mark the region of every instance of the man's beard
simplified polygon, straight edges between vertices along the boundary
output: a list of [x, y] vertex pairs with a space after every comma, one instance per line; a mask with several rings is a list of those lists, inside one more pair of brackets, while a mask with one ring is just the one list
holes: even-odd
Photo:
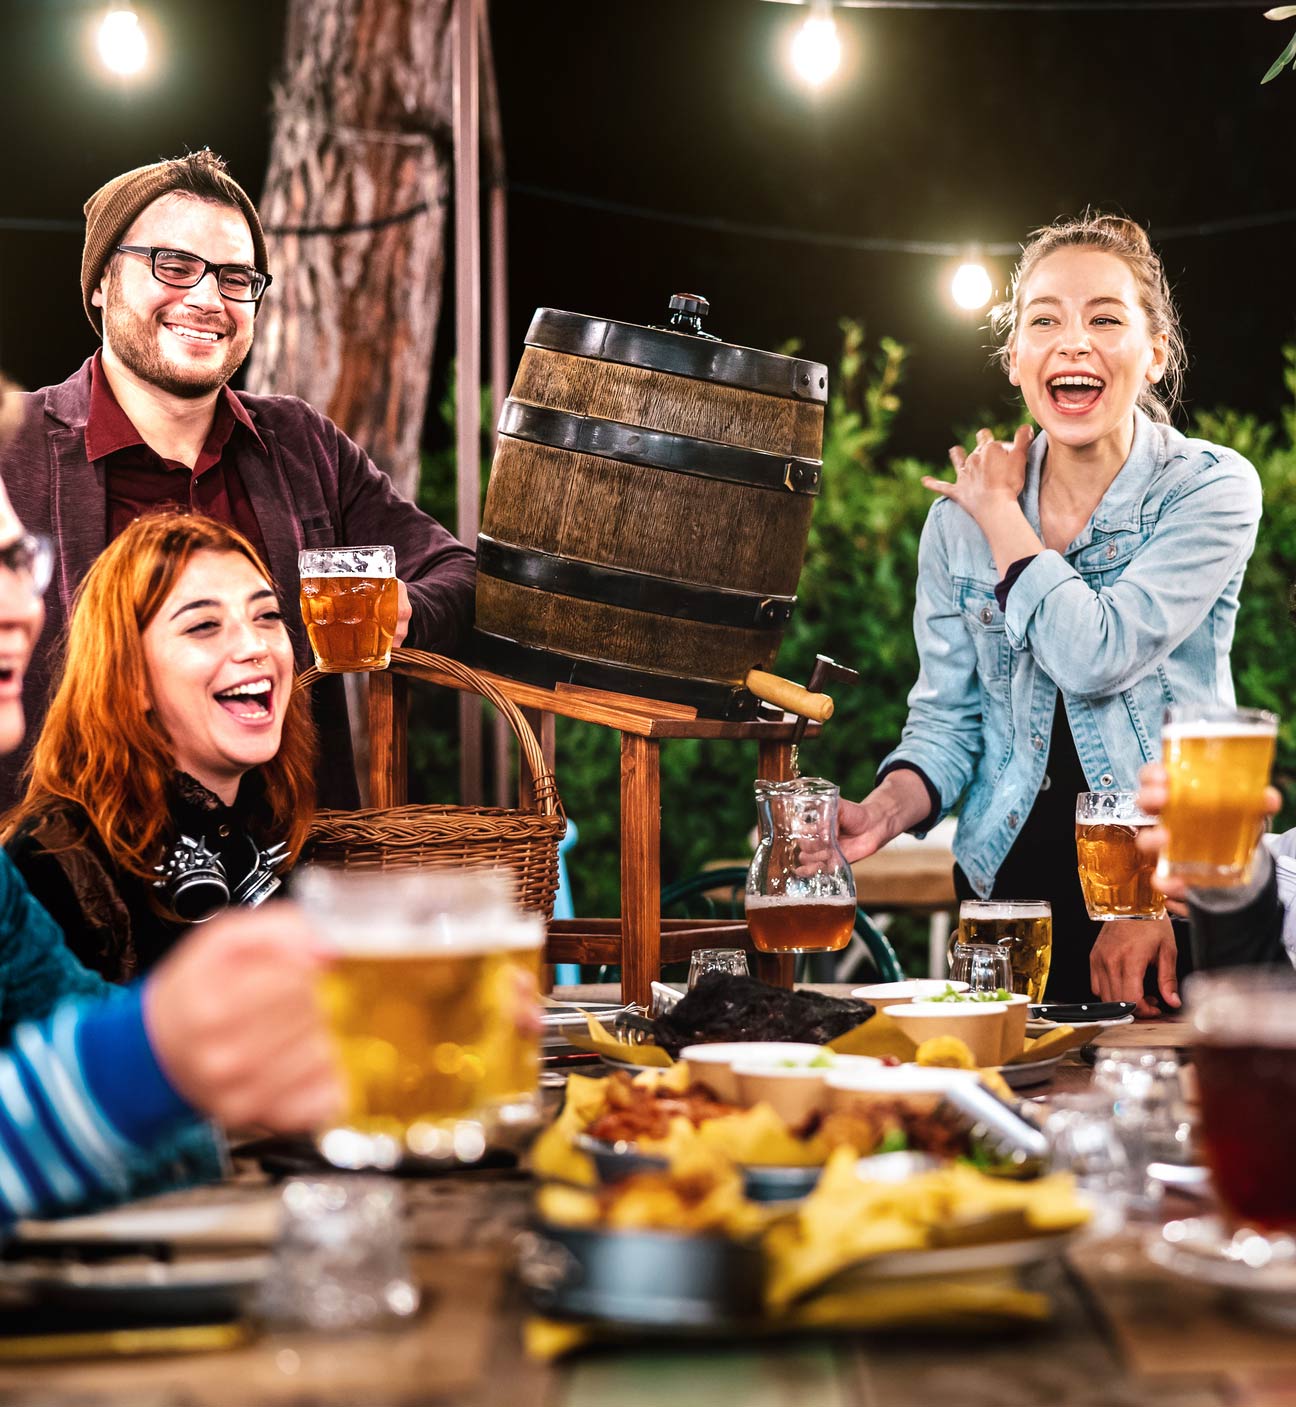
[[219, 366], [210, 369], [195, 366], [184, 370], [164, 357], [160, 348], [161, 323], [145, 320], [126, 304], [118, 292], [115, 279], [110, 277], [103, 313], [104, 336], [118, 360], [139, 379], [168, 394], [184, 398], [201, 398], [219, 389], [229, 381], [244, 361], [251, 347], [250, 332], [245, 341], [231, 335], [224, 339], [224, 356]]

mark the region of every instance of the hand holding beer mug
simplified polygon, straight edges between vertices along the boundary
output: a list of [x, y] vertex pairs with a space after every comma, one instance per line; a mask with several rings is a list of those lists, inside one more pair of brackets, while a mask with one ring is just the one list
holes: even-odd
[[494, 872], [405, 869], [359, 872], [314, 866], [300, 873], [295, 891], [322, 938], [337, 954], [322, 978], [320, 995], [345, 1074], [348, 1106], [342, 1119], [318, 1138], [322, 1154], [341, 1167], [393, 1167], [406, 1156], [470, 1162], [480, 1157], [493, 1135], [533, 1124], [538, 1112], [538, 1025], [531, 1020], [526, 993], [536, 991], [543, 938], [542, 919], [515, 909], [506, 877]]
[[765, 953], [835, 952], [848, 945], [855, 923], [855, 889], [853, 873], [839, 847], [837, 828], [839, 788], [821, 777], [775, 782], [759, 780], [754, 785], [762, 835], [747, 878], [745, 901], [746, 917], [754, 948]]
[[1158, 878], [1180, 879], [1193, 888], [1230, 887], [1246, 883], [1267, 810], [1266, 789], [1276, 745], [1277, 717], [1261, 710], [1219, 707], [1200, 709], [1177, 707], [1168, 708], [1162, 734], [1163, 762], [1167, 775], [1168, 794], [1162, 817], [1168, 839], [1156, 872]]
[[401, 586], [396, 577], [394, 549], [390, 546], [363, 546], [305, 550], [299, 553], [302, 614], [317, 666], [324, 673], [372, 671], [388, 668], [396, 626]]
[[1155, 818], [1138, 809], [1133, 791], [1083, 792], [1077, 795], [1076, 818], [1076, 841], [1079, 876], [1089, 918], [1104, 921], [1126, 918], [1157, 919], [1166, 917], [1164, 898], [1152, 879], [1157, 859], [1138, 846], [1139, 832], [1155, 825]]
[[958, 929], [950, 942], [949, 953], [951, 960], [957, 946], [995, 945], [1007, 951], [1010, 961], [1013, 992], [1026, 994], [1032, 1003], [1042, 1003], [1051, 961], [1052, 933], [1051, 905], [1046, 901], [984, 901], [966, 900], [960, 906]]

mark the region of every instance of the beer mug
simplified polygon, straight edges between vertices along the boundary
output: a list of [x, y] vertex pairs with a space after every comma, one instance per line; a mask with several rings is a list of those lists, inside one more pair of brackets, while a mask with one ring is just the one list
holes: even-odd
[[365, 546], [302, 550], [299, 554], [302, 616], [319, 671], [330, 673], [378, 670], [388, 667], [399, 607], [399, 589], [395, 569], [395, 555], [392, 546]]
[[956, 945], [995, 945], [1008, 951], [1012, 975], [1011, 987], [1014, 992], [1027, 994], [1032, 1003], [1042, 1002], [1051, 962], [1052, 928], [1051, 905], [1046, 901], [982, 901], [966, 900], [960, 906], [958, 929], [950, 945], [951, 956]]
[[537, 1118], [538, 1036], [519, 1023], [528, 988], [537, 984], [544, 932], [541, 918], [516, 909], [506, 876], [494, 872], [409, 869], [362, 872], [314, 866], [300, 873], [293, 889], [321, 937], [336, 953], [321, 978], [321, 999], [347, 1083], [346, 1112], [337, 1125], [319, 1135], [319, 1148], [328, 1160], [341, 1167], [393, 1167], [407, 1155], [467, 1163], [479, 1159], [493, 1135]]
[[1076, 807], [1076, 842], [1079, 876], [1089, 918], [1104, 921], [1126, 918], [1159, 919], [1166, 917], [1164, 897], [1154, 884], [1155, 854], [1142, 852], [1137, 845], [1139, 830], [1156, 824], [1155, 818], [1139, 810], [1133, 791], [1079, 792]]
[[1288, 967], [1225, 970], [1192, 974], [1185, 983], [1186, 1008], [1193, 1033], [1192, 1057], [1199, 1088], [1199, 1134], [1204, 1160], [1210, 1170], [1213, 1185], [1232, 1227], [1248, 1226], [1263, 1232], [1296, 1233], [1296, 1008], [1296, 974]]
[[1264, 827], [1264, 793], [1275, 753], [1277, 717], [1261, 710], [1224, 707], [1200, 708], [1168, 707], [1162, 732], [1163, 762], [1168, 774], [1168, 799], [1161, 817], [1169, 836], [1156, 873], [1162, 877], [1178, 877], [1195, 887], [1226, 887], [1244, 884], [1249, 877], [1254, 850]]
[[839, 788], [825, 779], [810, 777], [778, 782], [757, 780], [755, 790], [761, 836], [746, 882], [745, 915], [754, 947], [764, 953], [838, 952], [848, 944], [855, 924], [855, 888], [853, 874], [838, 844]]

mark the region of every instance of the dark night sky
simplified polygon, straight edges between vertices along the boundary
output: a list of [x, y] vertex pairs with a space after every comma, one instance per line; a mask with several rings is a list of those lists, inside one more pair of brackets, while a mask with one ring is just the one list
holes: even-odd
[[[783, 73], [778, 46], [801, 16], [791, 6], [750, 0], [493, 0], [492, 16], [511, 181], [670, 212], [844, 235], [1003, 242], [1087, 203], [1116, 204], [1158, 229], [1296, 208], [1292, 177], [1296, 73], [1261, 88], [1259, 80], [1292, 28], [1263, 21], [1264, 4], [1226, 11], [1094, 11], [1078, 14], [839, 11], [852, 70], [826, 94], [810, 100]], [[987, 332], [944, 302], [939, 259], [869, 254], [598, 212], [516, 191], [510, 203], [513, 359], [533, 308], [543, 304], [637, 321], [655, 321], [675, 288], [700, 290], [713, 302], [712, 329], [731, 340], [769, 347], [799, 337], [806, 354], [834, 363], [843, 314], [910, 344], [914, 354], [895, 448], [935, 456], [980, 407], [1004, 406], [1004, 381], [986, 366]], [[269, 98], [286, 12], [285, 0], [138, 0], [167, 37], [161, 75], [132, 92], [92, 75], [82, 38], [96, 7], [59, 0], [0, 0], [1, 216], [74, 220], [87, 193], [117, 170], [204, 142], [223, 153], [249, 190], [259, 193], [269, 140]], [[1279, 347], [1296, 336], [1296, 222], [1254, 232], [1164, 243], [1190, 340], [1189, 396], [1273, 415], [1283, 400]], [[28, 385], [63, 377], [93, 346], [77, 294], [78, 235], [0, 232], [0, 363]]]

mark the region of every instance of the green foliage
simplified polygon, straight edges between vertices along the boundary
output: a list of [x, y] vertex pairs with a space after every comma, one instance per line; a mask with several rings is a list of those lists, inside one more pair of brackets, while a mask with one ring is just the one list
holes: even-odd
[[[1296, 69], [1296, 35], [1293, 35], [1283, 51], [1264, 76], [1261, 83], [1267, 83], [1274, 79], [1289, 65]], [[1271, 20], [1279, 21], [1296, 17], [1296, 5], [1283, 5], [1267, 11], [1265, 17]]]
[[[886, 458], [885, 451], [899, 404], [906, 350], [886, 337], [871, 349], [859, 324], [844, 320], [842, 357], [826, 410], [822, 491], [814, 511], [795, 613], [778, 660], [779, 673], [804, 682], [820, 652], [861, 671], [858, 683], [833, 688], [837, 711], [821, 736], [802, 745], [802, 771], [837, 780], [846, 796], [858, 798], [870, 788], [877, 764], [899, 737], [918, 664], [912, 628], [918, 540], [933, 496], [920, 479], [946, 471], [905, 457]], [[1235, 448], [1254, 463], [1263, 482], [1265, 511], [1244, 586], [1232, 658], [1240, 703], [1274, 709], [1282, 719], [1275, 779], [1286, 795], [1289, 825], [1296, 817], [1296, 639], [1289, 616], [1289, 590], [1296, 577], [1296, 348], [1288, 348], [1282, 375], [1291, 399], [1276, 425], [1227, 409], [1198, 413], [1190, 433]], [[753, 746], [680, 740], [662, 745], [662, 883], [676, 882], [714, 861], [747, 862], [755, 816], [752, 793]], [[580, 828], [580, 840], [568, 857], [577, 912], [590, 917], [619, 912], [619, 760], [616, 734], [607, 729], [558, 720], [556, 772], [564, 804]], [[455, 794], [458, 752], [450, 722], [410, 729], [414, 766], [436, 782], [438, 800]], [[454, 451], [428, 457], [419, 501], [442, 520], [453, 523]], [[905, 964], [918, 969], [923, 935], [915, 927]], [[1009, 438], [1016, 425], [990, 423], [996, 435]], [[453, 397], [446, 397], [441, 416], [452, 424]]]

